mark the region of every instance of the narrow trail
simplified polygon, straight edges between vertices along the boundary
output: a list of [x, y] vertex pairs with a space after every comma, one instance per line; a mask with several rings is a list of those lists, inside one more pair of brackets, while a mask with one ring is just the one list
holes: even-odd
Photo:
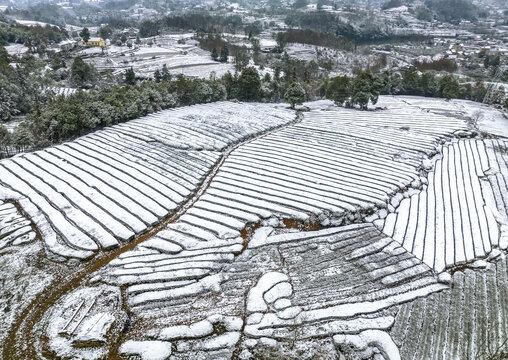
[[38, 354], [35, 340], [40, 334], [33, 333], [39, 321], [58, 300], [85, 282], [87, 278], [122, 254], [131, 250], [141, 243], [151, 238], [166, 228], [168, 224], [174, 223], [190, 209], [207, 190], [225, 161], [234, 150], [246, 144], [283, 129], [294, 125], [302, 121], [303, 115], [301, 111], [297, 111], [294, 120], [247, 138], [223, 150], [220, 158], [207, 174], [190, 197], [186, 200], [173, 212], [169, 214], [155, 226], [136, 236], [131, 242], [123, 244], [111, 251], [103, 251], [81, 268], [64, 279], [58, 278], [59, 282], [48, 287], [35, 298], [22, 312], [10, 329], [3, 345], [2, 354], [2, 360], [17, 360], [38, 359]]

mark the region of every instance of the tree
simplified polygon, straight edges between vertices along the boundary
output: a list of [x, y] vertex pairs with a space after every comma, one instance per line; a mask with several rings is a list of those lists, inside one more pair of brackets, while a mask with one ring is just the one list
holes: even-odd
[[126, 70], [125, 75], [125, 83], [129, 85], [134, 85], [136, 84], [136, 80], [135, 73], [132, 67], [131, 68]]
[[239, 93], [240, 98], [246, 100], [255, 100], [258, 98], [261, 86], [261, 83], [258, 71], [253, 67], [246, 67], [242, 72], [238, 79]]
[[420, 86], [420, 78], [417, 71], [415, 69], [411, 69], [411, 70], [405, 72], [402, 79], [402, 89], [405, 94], [412, 95], [422, 95], [422, 90]]
[[10, 134], [7, 128], [4, 126], [0, 124], [0, 159], [2, 156], [2, 152], [6, 154], [7, 154], [9, 145], [10, 145]]
[[278, 32], [275, 37], [275, 39], [277, 43], [279, 51], [281, 51], [282, 52], [287, 44], [289, 39], [289, 34], [286, 32]]
[[79, 35], [86, 44], [90, 38], [90, 34], [89, 29], [85, 27], [79, 34]]
[[351, 95], [351, 85], [349, 77], [345, 76], [340, 76], [330, 79], [330, 80], [326, 89], [325, 95], [327, 99], [333, 100], [337, 106], [343, 106], [349, 99]]
[[214, 61], [217, 61], [218, 60], [218, 56], [219, 56], [216, 48], [213, 48], [212, 51], [211, 56]]
[[295, 0], [295, 2], [293, 4], [293, 8], [295, 9], [299, 9], [304, 7], [308, 5], [309, 4], [309, 0]]
[[451, 75], [447, 75], [440, 79], [439, 85], [442, 97], [443, 97], [448, 100], [456, 98], [458, 98], [460, 89], [458, 81]]
[[352, 88], [352, 92], [351, 101], [353, 105], [359, 105], [361, 110], [367, 110], [368, 105], [370, 99], [373, 103], [377, 102], [376, 92], [374, 88], [374, 81], [373, 77], [371, 73], [367, 71], [361, 71], [355, 78], [353, 82]]
[[227, 46], [223, 46], [221, 49], [220, 56], [220, 61], [226, 63], [228, 62], [229, 52], [229, 50]]
[[122, 35], [120, 39], [122, 43], [122, 44], [126, 42], [127, 40], [127, 38], [125, 34], [122, 34]]
[[66, 65], [64, 61], [61, 57], [57, 56], [52, 59], [50, 64], [51, 68], [55, 71], [61, 68], [65, 68]]
[[296, 82], [293, 82], [288, 88], [284, 96], [285, 101], [291, 104], [291, 108], [294, 109], [296, 105], [300, 105], [304, 103], [305, 97], [306, 94], [304, 89], [300, 83]]
[[383, 4], [382, 9], [383, 10], [385, 10], [402, 6], [402, 1], [400, 0], [389, 0]]
[[99, 36], [103, 39], [109, 39], [111, 36], [113, 32], [111, 28], [108, 26], [104, 26], [99, 29]]
[[250, 59], [249, 55], [248, 55], [247, 51], [243, 50], [237, 50], [236, 54], [235, 55], [235, 67], [237, 71], [241, 71], [248, 66]]
[[5, 48], [1, 43], [0, 45], [0, 61], [3, 61], [8, 63], [9, 61], [10, 56]]
[[93, 65], [85, 63], [83, 59], [79, 56], [75, 58], [71, 67], [71, 82], [75, 85], [81, 87], [91, 87], [96, 81], [98, 76], [96, 71]]
[[156, 83], [160, 83], [162, 79], [162, 77], [161, 73], [159, 69], [156, 69], [154, 73], [154, 79]]
[[12, 93], [8, 87], [4, 87], [4, 84], [0, 83], [0, 121], [8, 121], [12, 119], [12, 116], [16, 115], [19, 111], [17, 109], [18, 107], [14, 97], [16, 95]]
[[170, 74], [166, 64], [163, 64], [162, 71], [162, 81], [170, 81], [171, 79], [171, 74]]

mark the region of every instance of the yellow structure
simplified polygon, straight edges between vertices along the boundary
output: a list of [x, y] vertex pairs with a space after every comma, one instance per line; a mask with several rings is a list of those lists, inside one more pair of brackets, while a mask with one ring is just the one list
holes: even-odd
[[83, 46], [84, 45], [93, 46], [104, 47], [105, 44], [103, 39], [101, 38], [91, 38], [86, 42], [82, 41]]

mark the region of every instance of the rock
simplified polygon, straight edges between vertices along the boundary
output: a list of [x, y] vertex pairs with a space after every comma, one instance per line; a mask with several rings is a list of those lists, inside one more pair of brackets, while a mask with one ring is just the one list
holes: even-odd
[[120, 355], [131, 356], [139, 356], [143, 360], [164, 360], [168, 358], [171, 354], [171, 343], [167, 342], [157, 341], [137, 341], [129, 340], [121, 345], [119, 351]]
[[291, 296], [293, 292], [292, 286], [288, 283], [287, 282], [283, 282], [276, 285], [274, 287], [264, 294], [264, 298], [266, 302], [270, 304], [280, 298], [283, 298]]
[[292, 319], [299, 315], [301, 312], [302, 311], [300, 307], [294, 306], [296, 307], [291, 307], [286, 309], [282, 311], [277, 313], [277, 316], [281, 319], [287, 320]]

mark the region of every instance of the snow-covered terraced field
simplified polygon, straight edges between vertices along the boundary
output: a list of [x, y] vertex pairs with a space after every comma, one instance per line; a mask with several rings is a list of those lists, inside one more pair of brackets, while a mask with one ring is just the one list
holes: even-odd
[[[262, 222], [277, 227], [285, 227], [294, 219], [302, 227], [337, 225], [360, 220], [360, 215], [380, 209], [377, 213], [385, 213], [391, 195], [411, 185], [421, 186], [417, 161], [434, 152], [441, 136], [448, 136], [456, 129], [466, 128], [462, 121], [441, 117], [434, 119], [434, 129], [420, 125], [426, 118], [400, 119], [333, 111], [329, 112], [311, 112], [305, 115], [302, 122], [244, 145], [232, 152], [224, 162], [205, 193], [177, 222], [168, 225], [167, 229], [121, 257], [138, 259], [138, 255], [148, 257], [125, 269], [116, 269], [107, 275], [117, 277], [112, 283], [131, 286], [137, 291], [128, 290], [130, 305], [136, 306], [149, 302], [171, 299], [175, 290], [154, 292], [157, 288], [166, 289], [168, 280], [178, 281], [191, 275], [200, 280], [220, 271], [220, 263], [196, 262], [197, 270], [192, 265], [172, 265], [173, 254], [186, 250], [193, 252], [203, 248], [221, 246], [221, 260], [232, 259], [235, 253], [239, 253], [248, 234], [249, 227]], [[210, 284], [185, 284], [186, 288], [199, 289]], [[366, 127], [377, 130], [373, 137]]]
[[36, 232], [33, 230], [31, 221], [21, 214], [13, 204], [9, 203], [2, 203], [0, 200], [0, 250], [10, 245], [21, 245], [33, 241], [36, 237]]
[[[56, 252], [47, 236], [53, 230], [63, 256], [82, 258], [136, 238], [136, 242], [111, 253], [114, 257], [90, 261], [89, 272], [46, 292], [53, 297], [28, 315], [9, 337], [14, 345], [20, 334], [27, 344], [36, 333], [40, 340], [20, 354], [50, 353], [62, 358], [221, 359], [260, 359], [270, 357], [307, 359], [338, 358], [340, 354], [360, 359], [462, 359], [489, 346], [502, 346], [507, 337], [506, 322], [508, 219], [508, 143], [504, 137], [488, 136], [472, 117], [474, 105], [406, 97], [381, 97], [380, 104], [387, 109], [366, 112], [338, 109], [327, 102], [308, 103], [310, 111], [299, 114], [275, 105], [218, 103], [166, 111], [93, 133], [66, 144], [0, 162], [0, 200], [14, 200], [31, 220], [50, 251]], [[495, 130], [504, 120], [496, 114]], [[178, 216], [161, 222], [177, 209]]]
[[502, 154], [498, 155], [502, 163], [497, 160], [492, 144], [501, 145], [497, 142], [486, 142], [475, 140], [462, 140], [442, 147], [442, 157], [435, 162], [435, 170], [428, 174], [428, 187], [423, 191], [403, 200], [395, 213], [388, 214], [384, 226], [384, 232], [398, 241], [409, 251], [439, 272], [449, 267], [486, 257], [494, 246], [506, 249], [508, 243], [504, 235], [500, 240], [499, 226], [496, 218], [500, 221], [490, 181], [485, 180], [486, 172], [501, 175], [495, 179], [500, 179], [499, 185], [506, 189], [505, 181], [499, 170], [506, 172], [506, 164]]
[[[448, 288], [436, 281], [431, 269], [391, 239], [386, 237], [371, 224], [357, 224], [311, 232], [296, 232], [270, 235], [274, 228], [260, 227], [244, 252], [241, 245], [219, 245], [208, 242], [187, 250], [175, 245], [161, 254], [147, 248], [126, 253], [109, 265], [100, 279], [112, 285], [122, 285], [129, 300], [128, 305], [147, 335], [152, 339], [174, 349], [173, 358], [231, 358], [233, 352], [247, 352], [258, 343], [258, 339], [268, 338], [274, 341], [303, 341], [315, 338], [339, 336], [333, 339], [339, 346], [353, 342], [354, 335], [366, 331], [372, 331], [375, 338], [384, 340], [372, 346], [382, 352], [392, 353], [395, 347], [384, 332], [393, 325], [396, 305]], [[64, 311], [59, 307], [54, 310], [52, 323], [62, 324], [61, 334], [67, 328], [76, 311]], [[84, 290], [70, 296], [77, 304], [88, 301], [77, 295]], [[125, 345], [123, 352], [133, 354], [143, 346], [129, 351], [130, 346]], [[239, 342], [241, 336], [245, 337], [242, 347]], [[215, 332], [217, 327], [224, 328], [223, 332]], [[72, 331], [79, 335], [80, 326]], [[143, 335], [138, 340], [143, 344]]]
[[396, 317], [394, 325], [390, 332], [394, 341], [400, 348], [401, 358], [406, 359], [422, 360], [447, 359], [488, 359], [489, 354], [494, 355], [508, 349], [506, 342], [508, 338], [508, 283], [507, 256], [501, 256], [494, 263], [480, 264], [488, 268], [478, 269], [468, 269], [456, 272], [453, 276], [450, 289], [403, 305]]
[[[83, 259], [88, 258], [101, 248], [108, 249], [130, 240], [137, 234], [143, 232], [177, 209], [192, 193], [217, 162], [225, 148], [256, 134], [287, 123], [295, 119], [294, 112], [278, 109], [275, 113], [275, 106], [225, 103], [218, 103], [211, 105], [202, 105], [165, 111], [143, 118], [102, 130], [68, 143], [1, 161], [0, 166], [0, 198], [16, 200], [37, 226], [49, 251], [57, 255]], [[250, 113], [249, 120], [245, 120], [245, 113]]]

